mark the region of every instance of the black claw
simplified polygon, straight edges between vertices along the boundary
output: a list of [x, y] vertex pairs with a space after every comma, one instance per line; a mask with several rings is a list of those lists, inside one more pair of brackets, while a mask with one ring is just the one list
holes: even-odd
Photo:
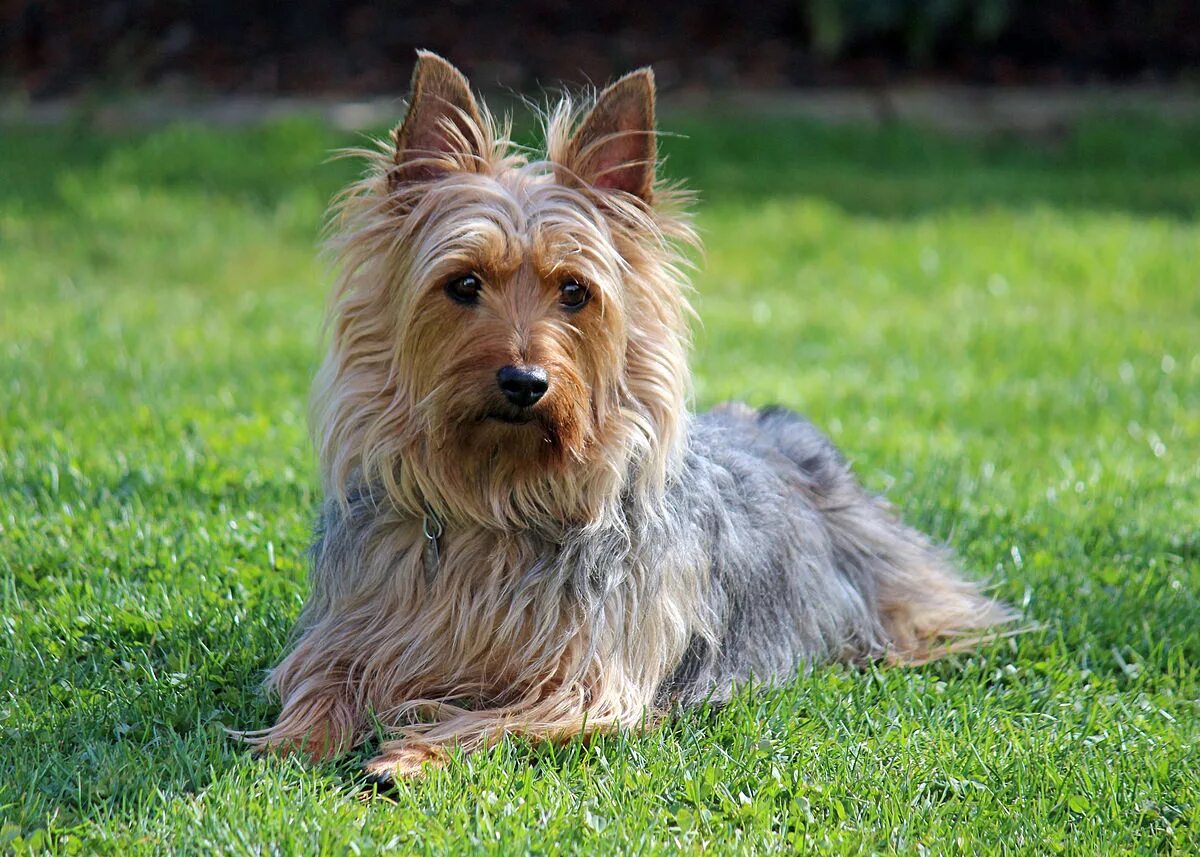
[[374, 786], [380, 791], [387, 791], [395, 787], [395, 781], [392, 775], [386, 772], [368, 772], [364, 774], [363, 781], [364, 786], [369, 787]]

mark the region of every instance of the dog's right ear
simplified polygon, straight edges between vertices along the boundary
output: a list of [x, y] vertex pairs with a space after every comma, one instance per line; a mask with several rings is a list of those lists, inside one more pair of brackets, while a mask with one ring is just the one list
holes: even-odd
[[429, 51], [419, 51], [413, 74], [408, 111], [402, 123], [392, 132], [395, 165], [388, 178], [392, 187], [406, 182], [429, 181], [453, 170], [479, 172], [483, 164], [484, 131], [482, 118], [465, 76], [446, 60]]

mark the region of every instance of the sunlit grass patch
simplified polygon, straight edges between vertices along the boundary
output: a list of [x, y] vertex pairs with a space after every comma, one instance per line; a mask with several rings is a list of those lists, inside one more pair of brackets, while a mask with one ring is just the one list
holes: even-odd
[[4, 129], [0, 134], [0, 799], [0, 850], [118, 853], [373, 852], [903, 852], [1195, 850], [1200, 834], [1200, 348], [1200, 130], [1147, 124], [1093, 123], [1059, 143], [953, 142], [909, 129], [830, 129], [784, 120], [684, 116], [667, 120], [687, 136], [664, 139], [669, 173], [693, 178], [708, 249], [697, 276], [697, 398], [703, 407], [729, 397], [797, 407], [829, 430], [870, 486], [887, 494], [909, 519], [948, 543], [1039, 629], [972, 654], [908, 672], [820, 667], [786, 687], [740, 697], [725, 710], [682, 713], [657, 731], [550, 749], [513, 742], [371, 800], [360, 800], [359, 757], [321, 766], [250, 757], [223, 729], [265, 726], [274, 712], [256, 686], [283, 646], [304, 594], [305, 552], [318, 497], [304, 416], [328, 277], [315, 249], [324, 204], [355, 168], [325, 155], [356, 140], [302, 120], [231, 132], [184, 126], [124, 136]]

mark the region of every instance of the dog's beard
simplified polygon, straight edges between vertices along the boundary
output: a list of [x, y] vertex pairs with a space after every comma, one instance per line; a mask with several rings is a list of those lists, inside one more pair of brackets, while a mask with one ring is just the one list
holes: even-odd
[[560, 431], [551, 414], [533, 409], [519, 409], [491, 403], [464, 412], [431, 415], [427, 443], [422, 444], [421, 454], [428, 457], [429, 467], [444, 473], [460, 473], [474, 485], [518, 477], [533, 478], [553, 472], [561, 464], [562, 446]]
[[553, 416], [547, 412], [534, 409], [496, 407], [475, 418], [458, 422], [453, 431], [460, 456], [493, 463], [508, 461], [524, 464], [534, 471], [539, 465], [547, 467], [560, 462], [563, 450], [561, 430]]
[[[444, 382], [441, 388], [448, 395], [433, 398], [426, 416], [426, 431], [431, 441], [426, 447], [430, 455], [451, 456], [463, 469], [498, 468], [508, 476], [539, 477], [561, 472], [570, 461], [583, 461], [587, 436], [596, 434], [589, 417], [591, 407], [582, 384], [573, 383], [566, 389], [555, 391], [532, 407], [520, 407], [490, 393], [486, 380], [475, 383]], [[553, 376], [565, 387], [564, 372]]]
[[552, 527], [594, 518], [611, 499], [612, 485], [596, 481], [596, 468], [608, 472], [598, 429], [590, 418], [589, 404], [563, 398], [546, 401], [533, 408], [521, 409], [487, 395], [471, 400], [460, 396], [448, 410], [449, 400], [425, 413], [425, 435], [409, 448], [399, 469], [408, 471], [426, 499], [479, 521], [508, 526]]

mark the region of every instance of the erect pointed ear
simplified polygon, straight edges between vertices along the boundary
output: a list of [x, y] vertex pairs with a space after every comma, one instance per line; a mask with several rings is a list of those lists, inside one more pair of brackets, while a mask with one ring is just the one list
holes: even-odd
[[413, 72], [409, 108], [403, 122], [392, 133], [395, 150], [395, 167], [390, 176], [392, 183], [432, 179], [454, 169], [477, 171], [482, 162], [483, 122], [466, 78], [453, 65], [432, 52], [418, 50], [418, 58]]
[[598, 189], [623, 191], [649, 202], [652, 196], [657, 156], [655, 125], [655, 88], [653, 72], [647, 67], [624, 76], [601, 92], [594, 107], [584, 119], [568, 144], [565, 158], [566, 180], [582, 181]]

